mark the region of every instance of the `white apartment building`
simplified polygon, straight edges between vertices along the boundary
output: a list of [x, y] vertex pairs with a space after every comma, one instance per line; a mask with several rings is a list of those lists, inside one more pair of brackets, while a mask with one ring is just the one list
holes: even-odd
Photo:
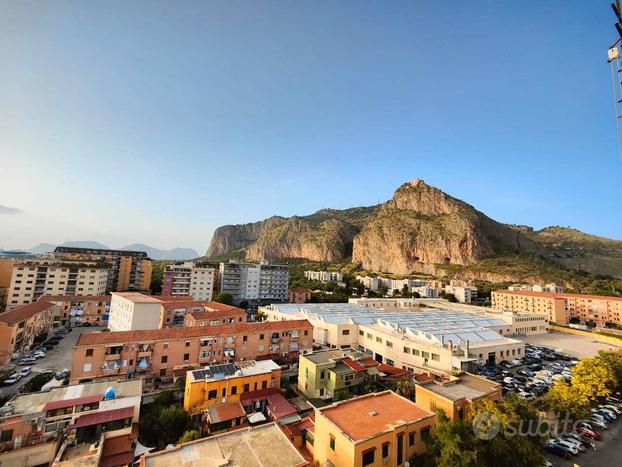
[[555, 283], [549, 283], [544, 285], [538, 284], [517, 284], [509, 286], [507, 290], [514, 291], [523, 291], [538, 292], [559, 293], [563, 293], [564, 289], [563, 286], [558, 285]]
[[343, 282], [343, 277], [342, 273], [338, 272], [326, 271], [305, 271], [304, 274], [305, 278], [312, 280], [323, 282]]
[[193, 262], [186, 262], [180, 265], [170, 265], [164, 273], [163, 280], [162, 295], [167, 296], [187, 296], [196, 301], [211, 301], [213, 297], [214, 286], [216, 282], [217, 270], [212, 267], [199, 267]]
[[407, 286], [407, 292], [409, 293], [418, 292], [422, 297], [431, 298], [435, 298], [439, 296], [439, 291], [434, 287], [429, 286], [424, 280], [418, 279], [395, 279], [383, 277], [372, 277], [359, 275], [355, 278], [360, 281], [366, 289], [376, 292], [382, 288], [386, 288], [389, 295], [393, 295], [394, 290], [398, 290], [400, 293], [404, 291], [404, 287]]
[[108, 326], [111, 331], [123, 331], [153, 329], [159, 329], [161, 318], [161, 307], [163, 302], [157, 298], [135, 292], [112, 292]]
[[468, 304], [472, 302], [477, 296], [477, 288], [473, 287], [465, 286], [458, 286], [449, 284], [445, 286], [445, 293], [453, 294], [460, 303], [464, 303]]
[[35, 302], [43, 295], [67, 295], [72, 296], [103, 295], [106, 290], [108, 275], [108, 268], [95, 263], [75, 262], [44, 259], [34, 259], [15, 263], [12, 270], [10, 285], [7, 294], [7, 309]]
[[231, 262], [227, 263], [220, 263], [219, 274], [219, 291], [233, 295], [234, 304], [238, 305], [243, 301], [253, 304], [275, 302], [286, 302], [288, 298], [289, 276], [289, 267], [285, 265], [271, 265], [265, 262], [259, 264]]

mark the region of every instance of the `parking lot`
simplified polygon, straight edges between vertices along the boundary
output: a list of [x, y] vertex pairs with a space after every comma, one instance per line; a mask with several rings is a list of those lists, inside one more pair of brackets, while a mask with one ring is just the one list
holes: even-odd
[[[17, 393], [20, 387], [24, 384], [36, 374], [48, 369], [57, 370], [65, 368], [71, 368], [72, 349], [81, 334], [100, 330], [104, 327], [78, 327], [71, 330], [59, 344], [47, 352], [46, 357], [39, 360], [32, 367], [32, 372], [28, 377], [20, 379], [18, 382], [10, 386], [4, 386], [0, 387], [0, 397], [6, 397]], [[22, 367], [17, 366], [18, 359], [13, 362], [16, 366], [16, 372]]]
[[560, 351], [573, 357], [593, 357], [601, 350], [619, 349], [619, 347], [593, 340], [585, 336], [555, 332], [545, 334], [521, 337], [516, 338], [526, 343], [534, 345], [543, 346]]

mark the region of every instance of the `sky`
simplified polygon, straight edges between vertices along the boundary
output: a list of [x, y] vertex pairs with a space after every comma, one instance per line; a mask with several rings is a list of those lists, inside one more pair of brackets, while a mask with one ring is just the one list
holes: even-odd
[[97, 240], [113, 248], [140, 242], [159, 248], [190, 247], [204, 253], [216, 226], [261, 220], [272, 215], [305, 215], [325, 207], [340, 208], [374, 204], [388, 200], [399, 185], [416, 177], [470, 203], [496, 220], [542, 228], [549, 225], [571, 226], [593, 234], [622, 239], [622, 166], [616, 139], [611, 78], [605, 52], [616, 37], [609, 1], [312, 1], [101, 1], [0, 1], [0, 248], [29, 248], [41, 242], [58, 243], [68, 240]]

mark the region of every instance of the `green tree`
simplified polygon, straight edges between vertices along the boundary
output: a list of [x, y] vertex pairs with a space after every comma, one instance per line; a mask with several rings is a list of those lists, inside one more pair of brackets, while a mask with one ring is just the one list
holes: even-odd
[[612, 370], [614, 374], [615, 378], [614, 388], [618, 388], [622, 387], [622, 351], [605, 350], [601, 350], [598, 354], [597, 358], [605, 364], [609, 366]]
[[606, 361], [598, 357], [586, 358], [581, 359], [574, 369], [572, 375], [571, 384], [574, 392], [577, 397], [586, 397], [590, 402], [600, 397], [608, 396], [616, 386], [616, 376], [613, 370]]
[[230, 293], [224, 292], [219, 292], [213, 299], [213, 301], [229, 305], [233, 305], [234, 304], [233, 297]]
[[549, 391], [543, 399], [544, 406], [559, 414], [560, 418], [563, 418], [567, 412], [571, 419], [576, 420], [589, 416], [589, 399], [583, 394], [577, 394], [574, 390], [572, 386], [564, 381], [560, 380], [555, 382], [551, 387]]
[[178, 439], [178, 444], [184, 443], [199, 439], [201, 438], [200, 432], [197, 430], [188, 430], [183, 433], [183, 435]]

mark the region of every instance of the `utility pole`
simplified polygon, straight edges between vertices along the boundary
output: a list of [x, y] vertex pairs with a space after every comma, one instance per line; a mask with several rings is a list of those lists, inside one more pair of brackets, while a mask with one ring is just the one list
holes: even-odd
[[620, 51], [622, 36], [622, 9], [620, 4], [620, 0], [615, 0], [611, 5], [613, 11], [616, 17], [615, 27], [619, 37], [609, 46], [608, 53], [608, 62], [610, 65], [612, 84], [616, 131], [616, 136], [618, 144], [618, 149], [621, 162], [622, 162], [622, 69], [620, 61]]

